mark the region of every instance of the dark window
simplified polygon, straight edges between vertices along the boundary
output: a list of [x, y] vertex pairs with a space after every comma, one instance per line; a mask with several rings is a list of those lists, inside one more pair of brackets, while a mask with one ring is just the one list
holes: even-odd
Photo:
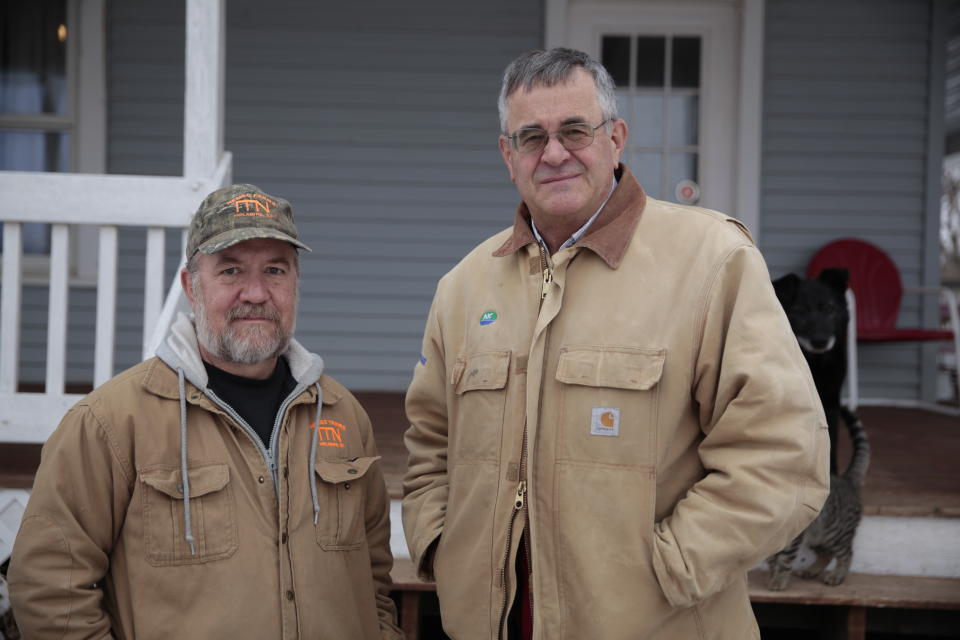
[[[7, 2], [0, 4], [0, 170], [43, 171], [68, 171], [70, 167], [70, 122], [64, 123], [63, 115], [69, 117], [67, 70], [67, 13], [65, 0], [32, 0], [28, 2]], [[28, 254], [47, 254], [50, 248], [50, 225], [39, 223], [27, 223], [22, 226], [24, 252]], [[13, 127], [6, 115], [17, 118]]]
[[698, 88], [700, 84], [700, 58], [701, 42], [699, 37], [674, 37], [673, 42], [672, 65], [672, 86], [679, 88]]
[[638, 37], [637, 42], [637, 65], [636, 86], [641, 87], [664, 87], [665, 49], [666, 37]]
[[630, 47], [630, 36], [603, 36], [601, 47], [602, 51], [601, 56], [603, 66], [607, 69], [618, 87], [629, 87]]

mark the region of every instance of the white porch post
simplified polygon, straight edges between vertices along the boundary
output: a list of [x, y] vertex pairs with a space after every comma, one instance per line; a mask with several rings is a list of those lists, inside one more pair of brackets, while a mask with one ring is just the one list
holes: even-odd
[[0, 301], [0, 358], [0, 393], [14, 393], [17, 389], [19, 357], [21, 294], [21, 269], [22, 241], [21, 224], [17, 222], [8, 222], [3, 225], [3, 242], [2, 301]]
[[[225, 13], [223, 0], [188, 0], [186, 7], [186, 70], [184, 134], [184, 176], [189, 182], [198, 184], [213, 174], [222, 155], [223, 137], [225, 33]], [[197, 204], [206, 194], [200, 193]]]
[[[221, 0], [186, 0], [186, 42], [183, 177], [197, 195], [188, 213], [192, 213], [208, 191], [220, 187], [230, 179], [230, 156], [223, 151], [224, 78], [225, 56], [225, 2]], [[145, 318], [143, 330], [143, 358], [152, 356], [180, 304], [178, 277], [174, 277], [167, 299], [162, 299], [164, 238], [159, 228], [148, 231], [148, 248], [145, 281], [144, 307], [151, 315]]]

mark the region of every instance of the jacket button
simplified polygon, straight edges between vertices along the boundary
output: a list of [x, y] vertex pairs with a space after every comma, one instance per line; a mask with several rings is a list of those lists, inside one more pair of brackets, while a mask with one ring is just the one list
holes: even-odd
[[346, 470], [348, 474], [357, 474], [358, 472], [358, 470], [354, 468], [350, 468]]
[[285, 595], [286, 595], [287, 600], [291, 600], [290, 601], [294, 600], [295, 595], [293, 591], [292, 590], [288, 590]]
[[288, 537], [286, 532], [283, 532], [281, 536], [281, 544], [286, 544]]
[[344, 488], [345, 490], [349, 490], [350, 488], [350, 483], [348, 482], [344, 484]]
[[258, 478], [259, 483], [264, 483], [265, 481], [265, 477], [261, 475]]

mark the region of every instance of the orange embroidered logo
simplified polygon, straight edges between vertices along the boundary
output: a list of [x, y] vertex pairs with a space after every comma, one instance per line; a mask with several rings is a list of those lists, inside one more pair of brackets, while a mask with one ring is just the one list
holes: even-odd
[[602, 413], [600, 417], [600, 421], [603, 426], [610, 428], [614, 427], [615, 423], [614, 416], [612, 412], [607, 411]]
[[259, 194], [243, 194], [233, 198], [226, 203], [228, 205], [233, 205], [235, 212], [233, 217], [247, 217], [251, 216], [260, 217], [272, 217], [271, 208], [277, 205], [276, 201]]
[[341, 432], [347, 428], [344, 425], [336, 421], [324, 419], [310, 425], [310, 429], [317, 429], [318, 433], [318, 446], [324, 446], [343, 447], [345, 446], [342, 440]]

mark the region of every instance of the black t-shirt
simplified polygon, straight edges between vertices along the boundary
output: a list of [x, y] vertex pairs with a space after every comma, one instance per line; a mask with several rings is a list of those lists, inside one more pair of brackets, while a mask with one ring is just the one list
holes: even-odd
[[282, 403], [297, 385], [291, 373], [286, 358], [279, 357], [274, 371], [268, 378], [261, 380], [234, 375], [205, 362], [204, 365], [208, 375], [208, 385], [218, 396], [235, 410], [256, 432], [265, 446], [269, 448], [271, 436], [278, 411]]

